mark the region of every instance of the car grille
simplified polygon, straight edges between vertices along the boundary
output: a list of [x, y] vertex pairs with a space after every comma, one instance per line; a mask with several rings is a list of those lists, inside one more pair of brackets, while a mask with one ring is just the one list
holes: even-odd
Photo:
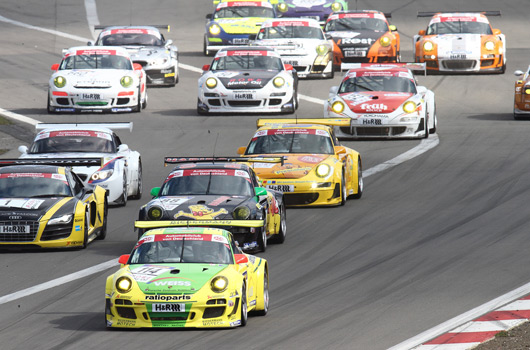
[[116, 307], [117, 312], [120, 317], [128, 319], [135, 319], [137, 318], [134, 308], [128, 307]]
[[209, 318], [213, 318], [222, 316], [225, 310], [225, 307], [223, 306], [221, 307], [210, 307], [206, 308], [203, 314], [203, 318], [205, 319]]
[[43, 233], [40, 240], [45, 241], [63, 239], [68, 237], [71, 235], [72, 229], [72, 224], [67, 224], [63, 225], [47, 225], [45, 228]]
[[232, 107], [256, 107], [260, 106], [261, 102], [261, 100], [227, 100], [228, 104]]
[[310, 204], [314, 202], [318, 199], [319, 195], [318, 193], [284, 193], [284, 198], [286, 206], [287, 205], [299, 205]]
[[444, 67], [444, 68], [448, 69], [461, 70], [472, 69], [476, 66], [476, 61], [474, 60], [443, 60], [442, 63]]
[[30, 233], [0, 233], [0, 242], [31, 242], [35, 240], [39, 227], [39, 222], [35, 221], [0, 221], [0, 226], [23, 226], [30, 225]]
[[342, 63], [370, 63], [370, 58], [368, 57], [343, 57], [342, 59]]
[[354, 127], [354, 134], [351, 133], [350, 127], [340, 127], [340, 129], [343, 133], [352, 135], [363, 136], [393, 136], [403, 134], [406, 130], [405, 126], [399, 127]]

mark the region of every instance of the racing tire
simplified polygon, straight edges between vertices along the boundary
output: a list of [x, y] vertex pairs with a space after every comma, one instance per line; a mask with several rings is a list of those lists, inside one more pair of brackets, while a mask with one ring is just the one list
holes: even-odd
[[278, 234], [272, 235], [270, 239], [271, 243], [278, 244], [283, 244], [285, 240], [287, 227], [286, 222], [286, 211], [285, 206], [283, 203], [280, 207], [280, 230]]
[[267, 232], [266, 225], [264, 225], [260, 230], [257, 237], [258, 251], [259, 252], [265, 252], [267, 247]]
[[108, 212], [108, 204], [107, 199], [106, 197], [104, 203], [104, 207], [103, 216], [104, 214], [103, 222], [102, 226], [95, 239], [98, 240], [104, 240], [106, 237], [107, 232]]
[[269, 291], [268, 284], [269, 286], [268, 279], [268, 272], [266, 267], [264, 273], [263, 277], [264, 281], [263, 282], [263, 294], [264, 308], [261, 310], [257, 310], [252, 313], [255, 315], [260, 316], [264, 316], [267, 314], [269, 306]]
[[351, 195], [349, 198], [356, 199], [360, 199], [362, 196], [364, 187], [364, 183], [362, 175], [362, 166], [361, 161], [362, 160], [358, 159], [357, 174], [358, 179], [357, 182], [357, 189], [358, 189], [357, 193]]
[[147, 99], [148, 101], [147, 93], [144, 99], [144, 101], [145, 102], [141, 103], [141, 108], [144, 109], [147, 107], [147, 101], [148, 103]]
[[346, 202], [347, 198], [347, 190], [346, 183], [345, 179], [344, 172], [342, 173], [341, 182], [341, 197], [340, 206], [344, 206]]
[[206, 56], [213, 56], [213, 53], [212, 52], [208, 50], [207, 45], [207, 39], [208, 38], [204, 37], [203, 46], [203, 54]]
[[200, 101], [198, 98], [197, 103], [197, 114], [203, 116], [208, 116], [209, 114], [208, 112], [204, 110], [199, 107]]
[[124, 170], [123, 179], [123, 185], [122, 194], [117, 202], [118, 206], [126, 206], [128, 198], [128, 189], [126, 175]]
[[138, 87], [138, 93], [137, 98], [138, 102], [136, 106], [133, 108], [133, 112], [137, 113], [141, 112], [142, 107], [141, 98], [140, 87]]
[[432, 134], [436, 133], [437, 129], [437, 121], [436, 108], [436, 104], [434, 107], [434, 111], [433, 116], [434, 114], [433, 124], [433, 128], [431, 128], [429, 129], [429, 133]]
[[242, 327], [246, 326], [248, 319], [247, 294], [246, 296], [246, 286], [247, 285], [243, 284], [241, 296], [240, 301], [240, 326]]
[[48, 91], [47, 104], [47, 113], [50, 114], [56, 114], [56, 113], [51, 105], [50, 100], [50, 95]]
[[424, 129], [425, 133], [423, 137], [425, 139], [427, 139], [429, 136], [429, 130], [430, 132], [429, 125], [429, 118], [428, 113], [424, 119]]
[[135, 193], [131, 198], [136, 200], [141, 199], [143, 191], [142, 174], [142, 163], [140, 158], [138, 165], [138, 169], [137, 174], [138, 178], [137, 183], [137, 187]]

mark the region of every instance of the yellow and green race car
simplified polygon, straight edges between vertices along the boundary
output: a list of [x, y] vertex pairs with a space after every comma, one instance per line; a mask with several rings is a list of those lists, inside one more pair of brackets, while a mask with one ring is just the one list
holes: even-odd
[[[192, 226], [153, 228], [161, 225], [154, 222], [136, 223], [145, 228], [151, 228], [139, 240], [130, 254], [120, 256], [121, 269], [107, 278], [105, 290], [106, 327], [130, 328], [179, 327], [212, 328], [246, 326], [249, 311], [257, 315], [266, 315], [269, 304], [269, 291], [268, 264], [265, 259], [242, 253], [229, 232], [220, 228], [200, 227], [192, 227], [196, 225], [204, 225], [193, 221], [176, 221], [162, 226]], [[263, 222], [250, 222], [246, 220], [239, 220], [241, 225], [263, 225]], [[231, 226], [239, 224], [232, 221]]]
[[289, 206], [307, 206], [344, 205], [347, 198], [361, 199], [363, 191], [362, 163], [360, 154], [356, 151], [341, 145], [333, 133], [333, 126], [349, 126], [351, 121], [347, 118], [341, 119], [259, 119], [257, 123], [259, 128], [254, 135], [247, 147], [240, 147], [237, 152], [245, 157], [274, 157], [283, 156], [285, 162], [281, 164], [267, 163], [253, 163], [252, 167], [266, 188], [283, 192], [285, 204]]
[[102, 158], [56, 159], [0, 159], [0, 249], [59, 248], [85, 248], [89, 242], [95, 239], [104, 239], [107, 231], [108, 191], [98, 185], [93, 188], [85, 187], [79, 177], [71, 170], [71, 166], [102, 166]]
[[213, 13], [206, 16], [207, 21], [205, 30], [203, 50], [204, 55], [208, 56], [212, 56], [220, 49], [232, 46], [245, 45], [249, 45], [249, 36], [257, 34], [260, 28], [261, 23], [270, 18], [276, 18], [276, 13], [274, 7], [268, 1], [246, 0], [242, 1], [226, 0], [222, 0], [216, 7]]

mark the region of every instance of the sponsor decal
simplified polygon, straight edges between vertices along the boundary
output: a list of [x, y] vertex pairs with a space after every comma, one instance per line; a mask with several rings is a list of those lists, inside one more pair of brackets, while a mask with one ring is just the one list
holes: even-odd
[[297, 158], [301, 162], [315, 164], [319, 163], [327, 157], [311, 156], [302, 156]]
[[252, 85], [261, 86], [263, 82], [261, 78], [240, 78], [236, 79], [232, 78], [227, 83], [228, 87], [232, 86], [247, 85]]
[[37, 199], [1, 199], [0, 197], [0, 207], [20, 208], [25, 209], [33, 210], [39, 208], [41, 204], [45, 202], [45, 200]]
[[224, 324], [224, 321], [221, 319], [213, 319], [209, 320], [203, 320], [202, 323], [203, 326], [219, 326]]
[[243, 244], [243, 249], [250, 249], [254, 248], [258, 246], [256, 241], [252, 241], [254, 242], [247, 242]]
[[134, 320], [118, 319], [116, 325], [119, 326], [132, 327], [136, 325], [136, 321]]
[[363, 110], [369, 112], [383, 112], [388, 110], [388, 106], [382, 103], [376, 104], [372, 104], [364, 103], [359, 107]]
[[[144, 265], [131, 270], [135, 280], [139, 282], [145, 282], [149, 281], [153, 279], [159, 275], [168, 271], [173, 268], [167, 266], [149, 265]], [[145, 240], [141, 240], [144, 242], [145, 242]]]
[[252, 300], [249, 302], [249, 306], [253, 306], [256, 305], [256, 300]]
[[377, 39], [369, 38], [342, 38], [336, 43], [339, 45], [352, 45], [359, 44], [372, 45], [376, 40]]
[[308, 173], [312, 168], [310, 167], [298, 167], [296, 168], [284, 169], [278, 170], [273, 173], [278, 174], [283, 174], [295, 172], [304, 172]]
[[146, 295], [145, 298], [146, 301], [174, 301], [187, 300], [191, 300], [191, 296], [189, 295]]
[[131, 112], [132, 110], [132, 108], [112, 108], [111, 111], [114, 112]]
[[75, 55], [116, 55], [116, 50], [98, 49], [86, 49], [84, 50], [77, 50], [75, 51]]
[[217, 211], [213, 211], [215, 210], [204, 205], [192, 205], [188, 207], [192, 213], [187, 213], [183, 211], [180, 211], [175, 214], [174, 217], [176, 219], [181, 216], [188, 217], [194, 219], [200, 218], [206, 220], [212, 220], [216, 217], [223, 214], [228, 214], [227, 210], [223, 208]]
[[81, 245], [84, 243], [81, 241], [67, 241], [66, 244], [66, 246], [76, 246]]
[[184, 312], [186, 311], [185, 304], [182, 303], [166, 304], [155, 303], [151, 305], [151, 311], [154, 312]]
[[239, 321], [231, 322], [230, 321], [230, 326], [234, 327], [236, 326], [240, 326], [241, 324], [241, 320], [237, 320]]
[[187, 287], [191, 286], [191, 282], [189, 281], [183, 281], [179, 280], [175, 281], [162, 281], [159, 280], [155, 281], [151, 281], [146, 284], [148, 284], [152, 283], [157, 286], [166, 286], [170, 287], [177, 286], [183, 286]]
[[159, 200], [165, 210], [169, 210], [170, 211], [187, 202], [193, 198], [194, 197], [163, 197], [159, 199]]
[[81, 226], [79, 225], [75, 225], [75, 231], [81, 231]]

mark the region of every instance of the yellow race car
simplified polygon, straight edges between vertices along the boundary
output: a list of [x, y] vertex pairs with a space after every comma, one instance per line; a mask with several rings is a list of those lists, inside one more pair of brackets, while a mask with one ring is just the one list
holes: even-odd
[[303, 206], [344, 205], [347, 198], [360, 199], [363, 192], [362, 163], [360, 154], [356, 151], [341, 145], [333, 133], [333, 126], [350, 126], [349, 118], [341, 119], [259, 119], [257, 123], [258, 129], [249, 143], [247, 147], [239, 147], [238, 153], [246, 157], [266, 156], [284, 156], [284, 164], [264, 163], [252, 163], [252, 167], [266, 188], [283, 192], [285, 204], [289, 206]]
[[93, 188], [86, 187], [78, 176], [71, 170], [71, 166], [102, 166], [102, 158], [58, 159], [0, 159], [0, 249], [55, 248], [85, 248], [90, 241], [105, 238], [107, 229], [108, 194], [106, 190], [98, 185]]
[[[170, 223], [152, 222], [136, 222], [143, 228], [151, 228], [141, 237], [130, 254], [120, 256], [121, 269], [107, 278], [105, 290], [106, 327], [131, 328], [176, 327], [212, 328], [246, 326], [249, 311], [258, 315], [264, 315], [268, 312], [269, 299], [268, 282], [268, 264], [265, 259], [242, 253], [229, 232], [219, 228], [193, 227], [175, 227], [153, 228], [161, 226], [201, 226], [205, 224], [194, 221], [174, 221]], [[231, 220], [230, 226], [238, 225], [258, 227], [263, 225], [263, 221]], [[220, 220], [212, 220], [218, 226]]]

